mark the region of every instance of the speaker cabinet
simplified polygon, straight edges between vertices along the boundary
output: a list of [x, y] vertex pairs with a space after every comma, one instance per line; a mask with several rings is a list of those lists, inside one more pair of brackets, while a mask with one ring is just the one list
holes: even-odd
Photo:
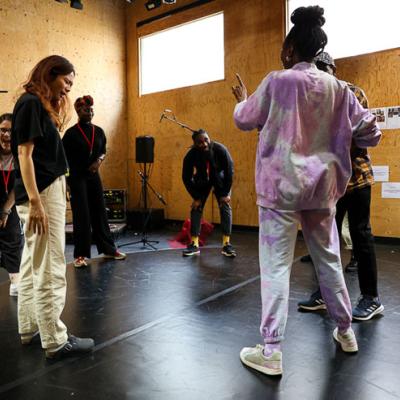
[[137, 137], [136, 138], [136, 163], [153, 163], [154, 161], [154, 138], [151, 136], [139, 136]]

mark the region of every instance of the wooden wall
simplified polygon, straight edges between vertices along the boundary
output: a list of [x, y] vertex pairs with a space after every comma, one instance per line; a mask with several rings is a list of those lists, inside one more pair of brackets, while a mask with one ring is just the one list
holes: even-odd
[[[27, 77], [29, 72], [40, 59], [52, 54], [59, 54], [65, 56], [74, 64], [77, 74], [70, 96], [72, 100], [85, 94], [91, 94], [95, 101], [95, 114], [94, 123], [104, 128], [108, 139], [108, 156], [102, 167], [103, 182], [106, 187], [117, 188], [127, 188], [126, 146], [127, 141], [126, 116], [126, 73], [125, 10], [126, 2], [122, 0], [93, 0], [83, 1], [84, 10], [74, 10], [67, 4], [59, 3], [53, 0], [0, 0], [0, 32], [1, 42], [0, 89], [8, 89], [9, 93], [0, 95], [0, 113], [12, 111], [16, 92]], [[76, 122], [76, 116], [73, 111], [71, 124]]]
[[[369, 100], [371, 108], [379, 107], [400, 106], [400, 48], [359, 56], [337, 60], [337, 67], [338, 77], [344, 80], [349, 81], [363, 88]], [[378, 181], [373, 187], [372, 194], [371, 223], [375, 236], [392, 237], [400, 238], [400, 199], [383, 199], [381, 195], [382, 184]], [[388, 165], [390, 173], [390, 182], [400, 182], [400, 130], [383, 130], [383, 136], [379, 145], [375, 148], [370, 149], [372, 163], [376, 165]]]
[[[193, 127], [206, 129], [214, 140], [224, 143], [230, 151], [235, 163], [235, 173], [232, 200], [234, 224], [254, 226], [258, 224], [254, 180], [254, 166], [257, 137], [256, 132], [244, 133], [235, 128], [232, 116], [235, 101], [231, 93], [231, 87], [235, 82], [235, 72], [239, 72], [250, 91], [254, 91], [261, 79], [272, 70], [280, 68], [279, 56], [283, 37], [284, 23], [284, 15], [283, 0], [249, 0], [245, 1], [217, 0], [215, 1], [143, 26], [137, 30], [136, 22], [164, 12], [174, 6], [165, 5], [149, 13], [143, 6], [144, 1], [136, 1], [127, 11], [128, 94], [129, 164], [129, 206], [137, 206], [139, 198], [139, 184], [136, 172], [138, 166], [135, 162], [135, 137], [147, 134], [155, 137], [155, 160], [150, 182], [165, 198], [167, 205], [165, 209], [166, 218], [181, 220], [188, 218], [191, 199], [184, 188], [181, 178], [182, 160], [192, 142], [189, 134], [181, 128], [167, 121], [159, 123], [161, 112], [167, 108], [173, 110], [178, 118]], [[225, 31], [225, 80], [148, 95], [139, 97], [137, 60], [138, 56], [138, 36], [146, 34], [214, 13], [220, 11], [224, 11]], [[219, 222], [219, 213], [215, 200], [209, 200], [204, 216], [210, 221]], [[152, 195], [152, 207], [163, 207]], [[194, 2], [181, 0], [175, 7]]]

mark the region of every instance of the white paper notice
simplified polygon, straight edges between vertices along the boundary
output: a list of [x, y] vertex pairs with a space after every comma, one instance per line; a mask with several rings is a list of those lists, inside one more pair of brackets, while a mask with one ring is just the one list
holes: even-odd
[[400, 198], [400, 183], [396, 182], [386, 182], [382, 183], [382, 198]]
[[400, 129], [400, 106], [395, 106], [397, 107], [389, 107], [388, 109], [387, 118], [386, 129]]
[[386, 129], [387, 121], [387, 108], [383, 107], [379, 108], [376, 108], [370, 109], [371, 113], [375, 115], [376, 117], [377, 122], [380, 129]]
[[389, 166], [372, 166], [373, 173], [374, 177], [374, 180], [377, 182], [385, 182], [389, 181]]

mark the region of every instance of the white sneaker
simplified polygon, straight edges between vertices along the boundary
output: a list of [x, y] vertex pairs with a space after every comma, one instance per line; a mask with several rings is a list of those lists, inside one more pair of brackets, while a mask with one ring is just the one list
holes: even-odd
[[358, 346], [356, 338], [354, 332], [352, 328], [348, 328], [348, 329], [344, 334], [340, 334], [337, 327], [336, 327], [333, 332], [333, 336], [336, 341], [340, 344], [343, 351], [346, 352], [357, 352], [358, 350]]
[[281, 375], [283, 371], [282, 368], [282, 352], [278, 351], [272, 353], [272, 355], [268, 357], [264, 356], [263, 351], [264, 347], [258, 344], [256, 347], [246, 347], [241, 350], [240, 354], [240, 358], [243, 363], [248, 366], [258, 371], [268, 375]]
[[18, 295], [18, 284], [12, 283], [10, 283], [9, 291], [9, 295], [15, 297], [19, 296]]

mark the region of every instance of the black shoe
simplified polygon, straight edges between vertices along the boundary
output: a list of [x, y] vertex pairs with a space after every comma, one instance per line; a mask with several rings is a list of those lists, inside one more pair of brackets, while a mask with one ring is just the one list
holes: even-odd
[[189, 244], [185, 250], [184, 249], [182, 255], [187, 257], [188, 256], [192, 256], [200, 253], [199, 247], [197, 246], [192, 242], [190, 245]]
[[358, 269], [358, 264], [357, 260], [353, 257], [352, 257], [348, 264], [347, 264], [345, 268], [345, 272], [349, 272], [348, 273], [352, 272], [356, 272]]
[[227, 257], [236, 257], [236, 252], [234, 248], [231, 244], [228, 243], [223, 246], [221, 253], [222, 254]]
[[302, 301], [298, 303], [298, 307], [301, 309], [312, 311], [321, 310], [325, 310], [326, 308], [325, 302], [322, 298], [320, 291], [318, 290], [310, 296], [310, 300]]
[[46, 353], [46, 358], [51, 359], [56, 359], [70, 355], [74, 355], [77, 353], [84, 353], [92, 351], [94, 347], [94, 340], [90, 338], [79, 338], [72, 335], [68, 335], [68, 340], [60, 350], [54, 351], [46, 350], [45, 355]]
[[357, 306], [353, 308], [352, 313], [353, 319], [358, 320], [365, 321], [370, 319], [384, 310], [384, 306], [381, 303], [378, 297], [374, 297], [365, 295], [362, 295], [359, 299]]
[[308, 254], [306, 255], [301, 257], [300, 260], [301, 262], [306, 263], [312, 263], [312, 259], [310, 255]]

